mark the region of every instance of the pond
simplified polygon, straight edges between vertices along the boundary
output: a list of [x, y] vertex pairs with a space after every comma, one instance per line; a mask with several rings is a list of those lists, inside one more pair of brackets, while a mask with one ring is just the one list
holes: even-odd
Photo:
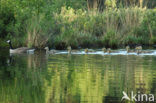
[[[66, 54], [48, 55], [44, 53], [40, 52], [33, 54], [22, 54], [10, 55], [6, 52], [1, 50], [0, 57], [0, 103], [120, 103], [123, 96], [123, 91], [130, 95], [132, 91], [136, 93], [152, 94], [156, 96], [156, 56], [152, 55], [141, 56], [135, 55], [112, 55], [82, 54], [76, 54], [70, 55]], [[123, 103], [127, 103], [129, 102], [124, 100]]]

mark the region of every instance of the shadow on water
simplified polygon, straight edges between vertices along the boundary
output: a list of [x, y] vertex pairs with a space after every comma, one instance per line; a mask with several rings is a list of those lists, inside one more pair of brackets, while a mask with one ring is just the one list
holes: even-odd
[[133, 56], [122, 56], [118, 55], [114, 56], [104, 55], [106, 56], [96, 55], [68, 55], [64, 54], [58, 55], [46, 55], [42, 52], [38, 52], [32, 55], [23, 54], [15, 55], [10, 56], [6, 51], [0, 51], [0, 101], [3, 103], [130, 103], [127, 101], [121, 101], [122, 95], [123, 97], [122, 91], [125, 91], [129, 96], [132, 90], [136, 93], [139, 91], [142, 93], [153, 94], [156, 96], [156, 69], [155, 67], [156, 57], [152, 56], [144, 56], [144, 57], [132, 55]]
[[0, 102], [3, 103], [44, 103], [45, 99], [45, 94], [43, 90], [44, 84], [44, 79], [48, 78], [46, 77], [48, 76], [43, 74], [46, 73], [46, 59], [44, 54], [38, 53], [40, 54], [30, 55], [22, 54], [18, 55], [14, 55], [10, 56], [9, 54], [5, 54], [7, 52], [1, 51], [2, 55], [1, 53], [0, 68]]

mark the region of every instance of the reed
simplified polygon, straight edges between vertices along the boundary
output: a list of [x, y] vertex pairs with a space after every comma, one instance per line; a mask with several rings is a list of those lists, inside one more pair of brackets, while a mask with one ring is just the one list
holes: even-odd
[[[95, 12], [87, 12], [79, 10], [80, 11], [75, 11], [71, 8], [65, 9], [67, 8], [62, 8], [63, 13], [62, 11], [60, 14], [55, 14], [55, 19], [57, 23], [58, 26], [59, 24], [59, 31], [57, 35], [57, 39], [53, 42], [57, 42], [57, 46], [62, 45], [62, 42], [65, 46], [69, 45], [79, 47], [77, 46], [87, 47], [91, 47], [96, 46], [96, 47], [100, 46], [117, 47], [121, 45], [134, 44], [147, 44], [149, 40], [149, 39], [145, 40], [145, 38], [149, 38], [149, 35], [139, 33], [143, 29], [141, 25], [143, 25], [145, 15], [150, 12], [149, 11], [149, 10], [145, 8], [135, 7], [130, 7], [128, 8], [122, 8], [116, 9], [118, 8], [110, 9], [106, 9], [103, 13]], [[150, 31], [154, 29], [149, 29]]]

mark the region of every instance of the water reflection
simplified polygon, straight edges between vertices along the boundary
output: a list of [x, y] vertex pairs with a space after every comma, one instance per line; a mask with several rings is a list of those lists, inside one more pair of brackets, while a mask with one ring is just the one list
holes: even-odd
[[[33, 55], [20, 54], [22, 55], [12, 55], [12, 56], [0, 54], [1, 55], [0, 66], [0, 101], [3, 103], [121, 103], [122, 91], [126, 91], [129, 95], [131, 91], [145, 93], [152, 93], [156, 95], [156, 69], [155, 67], [156, 57], [152, 56], [144, 56], [144, 57], [132, 55], [133, 56], [122, 56], [118, 55], [114, 56], [104, 55], [106, 56], [96, 55], [68, 55], [64, 54], [58, 55], [50, 55], [48, 56], [41, 52], [37, 53]], [[122, 103], [127, 103], [127, 100]]]
[[[45, 99], [44, 90], [42, 89], [44, 85], [44, 79], [46, 79], [46, 75], [43, 75], [43, 72], [46, 71], [46, 60], [44, 55], [26, 55], [22, 54], [24, 55], [11, 55], [13, 56], [6, 55], [2, 55], [0, 56], [4, 58], [2, 59], [1, 57], [0, 72], [0, 99], [1, 103], [44, 103]], [[8, 61], [10, 62], [7, 62]]]

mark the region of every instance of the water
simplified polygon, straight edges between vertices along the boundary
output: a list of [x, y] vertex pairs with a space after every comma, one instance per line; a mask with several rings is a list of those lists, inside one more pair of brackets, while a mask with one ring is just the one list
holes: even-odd
[[[10, 56], [7, 52], [1, 50], [0, 57], [0, 103], [121, 103], [121, 99], [123, 95], [121, 91], [125, 91], [129, 95], [133, 90], [136, 94], [139, 90], [141, 93], [154, 94], [156, 97], [156, 56], [152, 55], [146, 55], [142, 56], [134, 55], [100, 55], [94, 54], [90, 55], [82, 54], [69, 55], [65, 53], [61, 54], [53, 55], [46, 55], [40, 52], [33, 54], [22, 54], [14, 55]], [[123, 101], [123, 103], [128, 103], [128, 101]]]

